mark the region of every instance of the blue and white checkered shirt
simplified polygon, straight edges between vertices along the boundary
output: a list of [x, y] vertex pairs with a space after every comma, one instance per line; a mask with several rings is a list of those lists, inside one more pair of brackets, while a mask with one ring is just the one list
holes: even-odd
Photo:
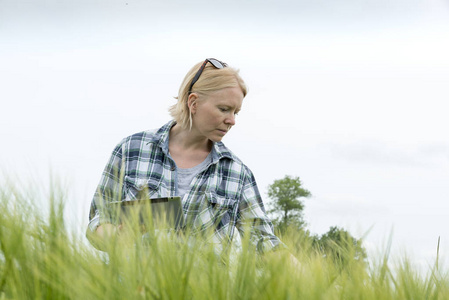
[[[212, 227], [213, 236], [209, 240], [214, 243], [220, 244], [221, 249], [226, 248], [232, 240], [236, 227], [241, 234], [245, 234], [246, 229], [250, 230], [250, 240], [259, 252], [265, 252], [285, 245], [273, 234], [273, 225], [267, 216], [253, 173], [221, 142], [215, 142], [212, 148], [212, 162], [194, 178], [190, 185], [190, 191], [185, 194], [182, 200], [183, 208], [187, 224], [193, 233], [206, 232]], [[114, 149], [110, 159], [104, 170], [98, 187], [91, 204], [88, 230], [94, 232], [99, 225], [105, 223], [112, 223], [110, 217], [101, 208], [105, 201], [132, 201], [137, 199], [139, 192], [146, 191], [148, 197], [169, 197], [177, 195], [177, 168], [175, 163], [168, 154], [169, 132], [175, 122], [171, 121], [159, 129], [137, 133], [122, 140]]]

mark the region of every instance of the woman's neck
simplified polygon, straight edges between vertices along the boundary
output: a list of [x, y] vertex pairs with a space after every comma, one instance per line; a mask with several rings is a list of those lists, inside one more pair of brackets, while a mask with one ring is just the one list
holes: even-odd
[[210, 153], [212, 146], [212, 142], [204, 136], [200, 136], [194, 129], [190, 130], [181, 128], [181, 125], [176, 124], [170, 129], [169, 140], [169, 146], [171, 145], [185, 150], [198, 151]]
[[169, 136], [169, 149], [170, 155], [174, 160], [178, 167], [183, 168], [190, 168], [199, 164], [206, 159], [212, 148], [212, 142], [204, 137], [199, 138], [199, 134], [195, 134], [195, 130], [186, 130], [182, 129], [179, 125], [176, 125], [171, 128]]

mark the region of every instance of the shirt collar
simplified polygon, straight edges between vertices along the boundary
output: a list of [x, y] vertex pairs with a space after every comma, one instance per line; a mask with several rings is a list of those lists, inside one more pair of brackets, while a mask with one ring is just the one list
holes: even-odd
[[[171, 120], [156, 131], [156, 133], [152, 135], [150, 139], [147, 144], [152, 143], [156, 144], [160, 147], [165, 155], [168, 155], [169, 135], [170, 129], [176, 124], [176, 120]], [[221, 142], [213, 142], [212, 153], [212, 163], [216, 163], [223, 158], [228, 158], [234, 160], [238, 160], [232, 152]]]

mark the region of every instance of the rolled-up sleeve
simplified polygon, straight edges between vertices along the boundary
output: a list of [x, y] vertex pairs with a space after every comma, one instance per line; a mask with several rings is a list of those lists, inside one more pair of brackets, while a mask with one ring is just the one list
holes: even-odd
[[286, 247], [274, 233], [273, 225], [266, 213], [263, 202], [261, 197], [254, 177], [251, 171], [246, 167], [246, 173], [244, 177], [242, 195], [239, 204], [239, 210], [237, 224], [238, 229], [243, 237], [249, 229], [250, 241], [256, 248], [259, 253], [263, 253], [279, 249], [285, 249]]
[[123, 179], [123, 150], [124, 144], [123, 141], [115, 147], [107, 164], [102, 174], [102, 176], [96, 190], [91, 204], [89, 216], [89, 222], [87, 230], [87, 236], [95, 231], [99, 225], [106, 223], [113, 223], [110, 213], [108, 211], [106, 203], [113, 201], [119, 201], [124, 198]]

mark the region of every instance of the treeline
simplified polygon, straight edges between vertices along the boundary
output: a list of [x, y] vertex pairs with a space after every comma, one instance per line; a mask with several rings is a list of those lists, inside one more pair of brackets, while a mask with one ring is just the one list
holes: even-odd
[[297, 241], [289, 246], [294, 248], [299, 251], [313, 251], [325, 256], [329, 257], [338, 265], [342, 266], [347, 265], [349, 261], [354, 260], [362, 262], [367, 258], [366, 251], [362, 244], [362, 240], [354, 237], [345, 229], [334, 226], [330, 227], [329, 231], [321, 235], [313, 234], [307, 229], [307, 225], [304, 219], [304, 212], [305, 204], [303, 199], [311, 197], [311, 192], [304, 188], [300, 178], [286, 175], [284, 178], [276, 180], [268, 187], [268, 196], [271, 200], [269, 207], [268, 212], [272, 219], [277, 234], [281, 236], [288, 236], [288, 241]]

